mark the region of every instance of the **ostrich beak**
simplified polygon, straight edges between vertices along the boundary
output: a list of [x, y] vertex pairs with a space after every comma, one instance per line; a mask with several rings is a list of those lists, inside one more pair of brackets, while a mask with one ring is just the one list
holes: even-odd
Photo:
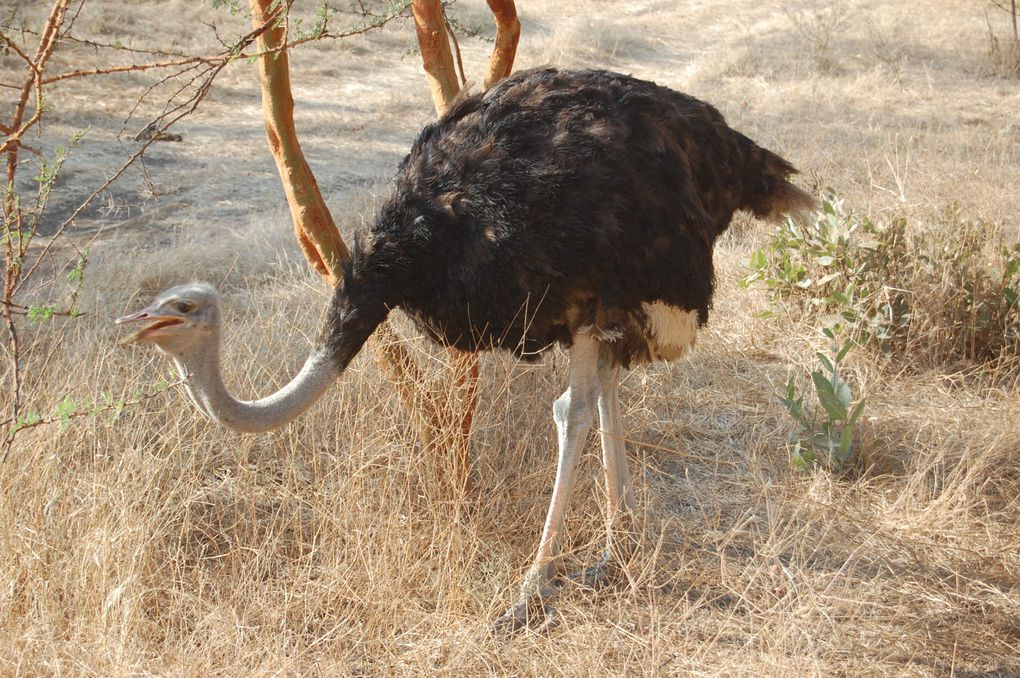
[[115, 324], [121, 324], [148, 321], [147, 325], [120, 341], [121, 345], [146, 342], [151, 340], [150, 336], [161, 329], [183, 323], [184, 319], [158, 311], [151, 306], [136, 313], [115, 319]]

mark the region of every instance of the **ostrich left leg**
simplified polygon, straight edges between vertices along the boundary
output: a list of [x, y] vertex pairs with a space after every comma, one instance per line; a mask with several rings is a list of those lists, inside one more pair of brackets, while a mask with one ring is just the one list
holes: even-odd
[[499, 631], [513, 632], [544, 616], [549, 609], [547, 603], [559, 590], [555, 580], [559, 537], [563, 531], [566, 512], [575, 474], [576, 465], [592, 422], [599, 390], [599, 343], [587, 334], [579, 332], [569, 353], [569, 387], [554, 403], [553, 412], [558, 435], [559, 454], [556, 478], [552, 498], [539, 547], [534, 561], [525, 578], [518, 602], [495, 622]]

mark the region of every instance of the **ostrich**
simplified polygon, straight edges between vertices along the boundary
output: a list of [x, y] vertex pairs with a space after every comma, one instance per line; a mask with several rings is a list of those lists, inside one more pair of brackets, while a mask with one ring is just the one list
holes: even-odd
[[365, 235], [358, 238], [333, 296], [321, 342], [292, 381], [270, 397], [242, 402], [229, 395], [220, 377], [220, 311], [217, 293], [207, 284], [180, 285], [161, 293], [149, 307], [116, 321], [143, 325], [128, 341], [151, 343], [172, 357], [198, 410], [222, 424], [241, 431], [264, 431], [284, 425], [310, 407], [342, 373], [392, 308], [401, 307], [431, 339], [469, 352], [502, 347], [529, 361], [556, 343], [569, 350], [568, 387], [552, 406], [559, 446], [553, 494], [537, 552], [514, 605], [496, 623], [511, 632], [539, 619], [558, 588], [557, 550], [579, 455], [597, 410], [608, 499], [607, 548], [600, 560], [580, 576], [598, 583], [614, 572], [614, 534], [619, 542], [635, 502], [626, 462], [618, 394], [621, 370], [653, 361], [679, 359], [694, 346], [696, 330], [707, 322], [714, 286], [712, 247], [738, 209], [768, 220], [812, 209], [815, 200], [788, 181], [794, 166], [728, 126], [717, 109], [692, 97], [633, 77], [602, 71], [566, 71], [546, 68], [518, 72], [484, 93], [462, 97], [439, 121], [424, 128], [397, 172], [394, 191]]

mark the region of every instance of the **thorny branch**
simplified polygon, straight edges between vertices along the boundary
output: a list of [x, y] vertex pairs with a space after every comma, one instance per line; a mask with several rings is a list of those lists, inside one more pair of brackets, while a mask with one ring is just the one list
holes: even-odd
[[[19, 50], [19, 54], [26, 62], [30, 72], [21, 88], [21, 95], [18, 99], [10, 129], [14, 130], [0, 147], [0, 154], [16, 148], [22, 135], [39, 121], [43, 113], [42, 72], [56, 46], [59, 34], [59, 28], [70, 0], [57, 0], [48, 18], [34, 60]], [[8, 154], [7, 171], [8, 186], [12, 181], [16, 172], [17, 155], [16, 151]], [[33, 91], [35, 95], [35, 111], [26, 122], [24, 116]], [[13, 45], [13, 41], [4, 35], [5, 44]], [[5, 214], [9, 214], [9, 205], [5, 202]]]
[[447, 18], [446, 26], [450, 41], [452, 45], [453, 53], [456, 62], [460, 83], [461, 90], [467, 87], [467, 82], [460, 47], [453, 27]]
[[74, 70], [43, 78], [42, 84], [50, 84], [72, 78], [170, 68], [197, 64], [218, 65], [237, 60], [252, 60], [267, 54], [282, 52], [308, 43], [324, 40], [340, 40], [367, 33], [380, 28], [387, 22], [403, 16], [410, 6], [409, 2], [396, 7], [392, 13], [383, 15], [373, 22], [344, 31], [334, 32], [323, 30], [288, 41], [282, 45], [262, 51], [246, 51], [262, 33], [270, 28], [276, 19], [272, 17], [262, 25], [240, 39], [236, 45], [222, 52], [208, 55], [197, 55], [162, 61]]
[[[7, 152], [5, 192], [3, 204], [3, 216], [5, 251], [4, 283], [3, 300], [13, 302], [14, 289], [21, 278], [24, 255], [27, 246], [20, 206], [14, 189], [18, 163], [18, 150], [21, 136], [41, 119], [43, 111], [42, 96], [42, 71], [54, 50], [69, 0], [57, 0], [52, 7], [33, 59], [21, 50], [14, 50], [26, 63], [29, 72], [21, 88], [9, 129], [7, 141], [0, 147], [0, 152]], [[10, 304], [2, 304], [0, 311], [8, 336], [8, 354], [13, 385], [11, 412], [12, 421], [17, 422], [21, 409], [22, 394], [21, 344], [14, 313]], [[13, 443], [13, 425], [4, 437], [0, 460], [5, 460]], [[26, 122], [25, 114], [34, 91], [37, 108]], [[4, 44], [12, 45], [13, 41], [4, 36]], [[17, 239], [12, 235], [12, 226], [16, 227]]]
[[[164, 385], [153, 391], [136, 395], [133, 399], [120, 401], [112, 401], [99, 405], [94, 405], [85, 409], [77, 409], [62, 416], [54, 416], [34, 418], [27, 421], [11, 418], [0, 421], [0, 427], [7, 427], [13, 429], [17, 433], [37, 427], [59, 423], [65, 423], [69, 420], [95, 416], [104, 412], [113, 411], [118, 414], [125, 408], [131, 407], [158, 396], [173, 388], [184, 385], [187, 380], [185, 376]], [[5, 446], [0, 456], [0, 464], [6, 461], [10, 446]]]
[[[5, 305], [10, 307], [10, 312], [19, 315], [29, 315], [32, 307], [12, 302], [6, 300], [0, 299], [0, 304]], [[72, 317], [79, 317], [85, 315], [85, 313], [71, 310], [66, 310], [64, 311], [52, 311], [48, 314], [55, 316]]]

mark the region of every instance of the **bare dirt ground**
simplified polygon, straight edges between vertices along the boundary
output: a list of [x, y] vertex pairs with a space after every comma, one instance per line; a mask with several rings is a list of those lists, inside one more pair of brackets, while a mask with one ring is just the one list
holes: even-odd
[[[554, 628], [506, 641], [490, 636], [489, 622], [510, 603], [536, 545], [556, 463], [549, 407], [564, 383], [561, 354], [535, 366], [487, 355], [472, 451], [479, 491], [468, 509], [431, 497], [414, 435], [391, 388], [368, 354], [359, 358], [333, 394], [301, 420], [273, 434], [242, 437], [202, 421], [176, 389], [123, 411], [24, 432], [0, 474], [0, 673], [7, 675], [491, 675], [1020, 676], [1020, 411], [1015, 374], [983, 375], [972, 364], [911, 370], [856, 352], [847, 378], [869, 401], [861, 429], [861, 461], [847, 474], [791, 469], [785, 440], [794, 425], [774, 396], [789, 374], [806, 374], [824, 341], [813, 327], [779, 315], [764, 319], [765, 295], [737, 287], [748, 253], [766, 241], [769, 226], [741, 218], [718, 246], [719, 289], [712, 321], [688, 361], [631, 372], [622, 387], [632, 469], [637, 479], [642, 547], [619, 591], [565, 591]], [[1005, 36], [1006, 18], [978, 0], [789, 2], [521, 1], [523, 33], [516, 66], [597, 67], [631, 73], [709, 100], [740, 130], [794, 162], [806, 188], [832, 187], [856, 210], [880, 220], [899, 214], [916, 224], [935, 224], [947, 210], [996, 223], [1015, 241], [1020, 233], [1020, 83], [988, 72], [989, 24]], [[183, 141], [154, 144], [145, 162], [76, 222], [71, 238], [93, 241], [80, 319], [32, 326], [28, 389], [39, 411], [50, 411], [69, 393], [80, 401], [125, 397], [168, 377], [169, 363], [148, 351], [118, 349], [111, 320], [173, 283], [204, 278], [223, 289], [227, 309], [226, 368], [239, 395], [268, 392], [286, 381], [311, 347], [328, 294], [293, 244], [284, 196], [265, 143], [255, 65], [237, 62], [222, 74], [207, 101], [174, 128]], [[365, 224], [419, 128], [434, 117], [408, 22], [363, 37], [306, 47], [291, 55], [297, 126], [306, 155], [346, 237]], [[87, 80], [55, 90], [52, 120], [35, 144], [46, 148], [88, 127], [58, 183], [49, 229], [138, 147], [131, 137], [157, 113], [144, 105], [124, 124], [148, 79], [136, 74]], [[174, 1], [94, 4], [81, 30], [129, 45], [216, 47], [208, 24], [244, 26], [227, 8]], [[597, 555], [603, 533], [598, 458], [589, 455], [574, 499], [566, 559], [575, 566]], [[478, 39], [461, 39], [469, 79], [480, 81], [489, 46]], [[451, 12], [467, 25], [491, 26], [483, 2], [460, 0]], [[413, 350], [427, 360], [436, 355], [418, 341]]]

